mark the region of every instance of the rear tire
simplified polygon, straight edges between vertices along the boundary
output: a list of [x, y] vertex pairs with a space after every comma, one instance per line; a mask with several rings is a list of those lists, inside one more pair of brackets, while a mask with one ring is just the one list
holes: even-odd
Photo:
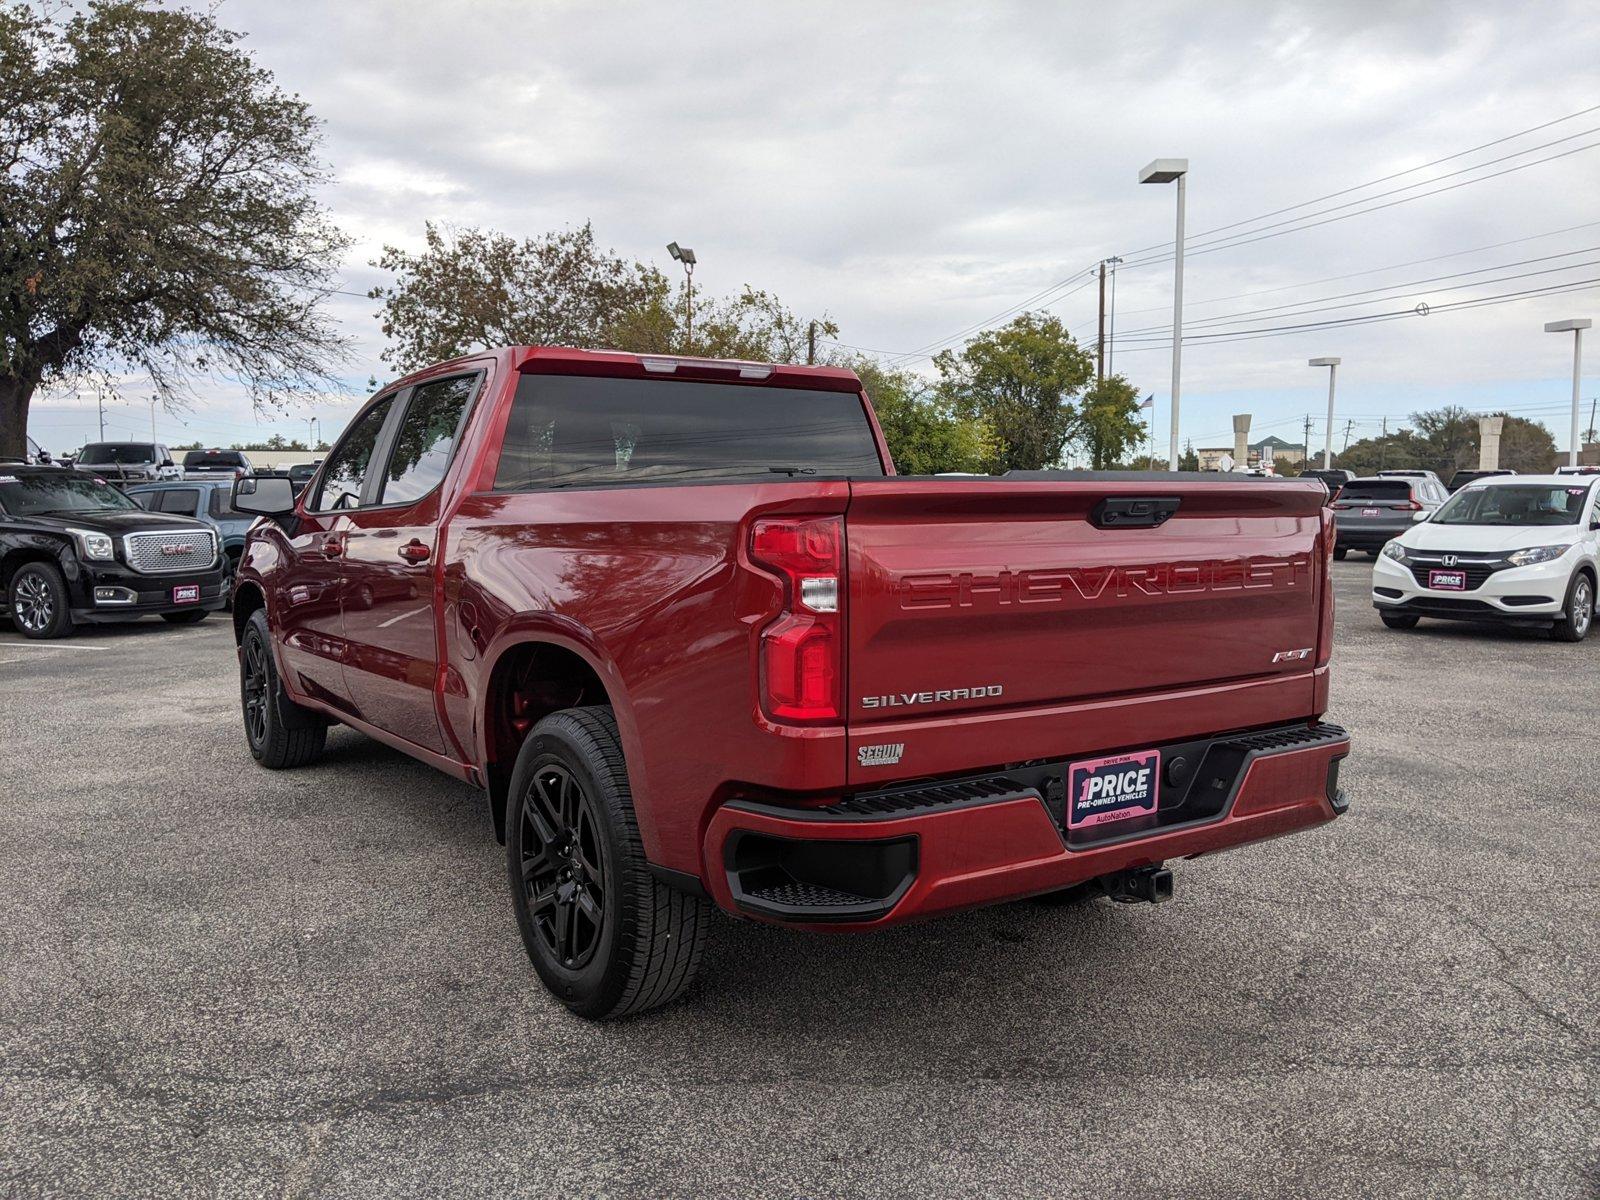
[[1344, 561], [1347, 557], [1349, 551], [1347, 547], [1342, 547], [1336, 546], [1333, 552], [1333, 558], [1337, 561]]
[[241, 644], [240, 667], [241, 699], [247, 742], [253, 757], [263, 767], [274, 770], [302, 767], [319, 758], [326, 744], [327, 722], [323, 717], [293, 702], [285, 693], [273, 659], [265, 611], [260, 608], [250, 615]]
[[162, 613], [162, 617], [167, 623], [175, 625], [193, 625], [205, 620], [208, 615], [208, 611], [204, 609], [197, 609]]
[[642, 847], [614, 714], [607, 706], [561, 710], [540, 720], [522, 745], [513, 772], [506, 810], [507, 865], [514, 910], [528, 955], [545, 986], [575, 1014], [593, 1020], [621, 1019], [668, 1003], [683, 995], [698, 971], [709, 929], [709, 905], [699, 898], [662, 885], [650, 872]]
[[1565, 616], [1552, 625], [1551, 636], [1554, 640], [1570, 643], [1581, 642], [1586, 638], [1593, 623], [1595, 599], [1595, 586], [1588, 573], [1580, 571], [1575, 574], [1568, 587], [1565, 602]]
[[39, 640], [70, 636], [73, 630], [68, 589], [60, 569], [51, 562], [31, 562], [19, 567], [12, 577], [8, 591], [8, 611], [14, 626], [24, 637]]
[[1380, 617], [1384, 625], [1392, 629], [1410, 630], [1416, 627], [1420, 619], [1417, 615], [1389, 612], [1380, 612]]

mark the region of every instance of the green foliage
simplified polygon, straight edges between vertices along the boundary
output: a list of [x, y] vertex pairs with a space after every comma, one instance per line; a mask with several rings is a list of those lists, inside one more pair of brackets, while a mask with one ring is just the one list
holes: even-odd
[[[1446, 482], [1456, 470], [1477, 468], [1480, 448], [1479, 415], [1459, 407], [1451, 406], [1410, 415], [1415, 429], [1401, 428], [1389, 434], [1361, 440], [1334, 457], [1336, 466], [1367, 475], [1382, 469], [1416, 468], [1433, 470]], [[1554, 440], [1542, 424], [1501, 413], [1504, 418], [1500, 450], [1500, 465], [1525, 473], [1550, 471], [1556, 453]]]
[[985, 473], [999, 457], [999, 443], [992, 430], [982, 418], [964, 418], [951, 411], [935, 390], [911, 373], [884, 368], [867, 359], [853, 359], [843, 364], [857, 371], [870, 398], [899, 473], [907, 475], [927, 475], [951, 472]]
[[958, 416], [985, 421], [1001, 442], [994, 469], [1043, 469], [1059, 462], [1065, 447], [1078, 428], [1079, 414], [1072, 401], [1094, 375], [1092, 357], [1078, 345], [1059, 319], [1049, 314], [1024, 313], [1002, 328], [982, 332], [967, 342], [960, 352], [944, 351], [933, 360], [941, 378], [941, 397]]
[[[811, 320], [798, 317], [769, 292], [747, 287], [732, 298], [719, 298], [694, 291], [692, 340], [687, 331], [686, 282], [675, 283], [655, 265], [629, 260], [599, 246], [590, 224], [521, 240], [489, 229], [447, 229], [428, 222], [420, 253], [387, 245], [374, 265], [394, 274], [395, 282], [370, 293], [383, 304], [382, 327], [390, 342], [381, 357], [402, 373], [489, 346], [528, 344], [618, 349], [635, 353], [676, 353], [777, 362], [805, 362]], [[838, 326], [826, 317], [815, 320], [818, 337], [835, 337]]]
[[21, 451], [29, 402], [39, 385], [113, 371], [143, 370], [164, 401], [180, 400], [197, 374], [222, 375], [245, 384], [258, 405], [276, 404], [330, 384], [344, 345], [317, 306], [347, 243], [314, 199], [326, 177], [316, 157], [317, 127], [304, 101], [281, 90], [209, 13], [163, 7], [147, 0], [100, 0], [85, 7], [10, 4], [0, 9], [0, 184], [0, 454]]
[[1115, 467], [1129, 450], [1139, 448], [1147, 432], [1142, 420], [1137, 389], [1121, 375], [1113, 375], [1097, 381], [1084, 394], [1081, 406], [1077, 439], [1087, 451], [1092, 469], [1103, 470]]

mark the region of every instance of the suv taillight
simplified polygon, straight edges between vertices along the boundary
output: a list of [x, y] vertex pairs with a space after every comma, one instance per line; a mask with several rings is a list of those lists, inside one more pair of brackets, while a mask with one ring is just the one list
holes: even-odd
[[783, 579], [783, 610], [760, 634], [760, 686], [764, 711], [775, 720], [799, 722], [835, 722], [842, 717], [843, 652], [841, 612], [844, 538], [841, 516], [759, 519], [752, 525], [750, 559]]
[[1424, 507], [1421, 503], [1414, 499], [1407, 501], [1401, 508], [1410, 511], [1422, 511]]

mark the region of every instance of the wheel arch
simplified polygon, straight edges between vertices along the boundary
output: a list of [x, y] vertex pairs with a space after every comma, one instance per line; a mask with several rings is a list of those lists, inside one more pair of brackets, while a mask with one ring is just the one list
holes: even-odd
[[62, 547], [45, 541], [10, 547], [0, 557], [0, 598], [8, 595], [11, 580], [17, 570], [28, 563], [41, 562], [63, 569], [62, 556]]
[[255, 611], [265, 609], [266, 603], [264, 591], [258, 583], [250, 580], [240, 581], [234, 594], [231, 614], [236, 644], [242, 643], [246, 626]]
[[505, 807], [515, 762], [524, 740], [535, 724], [547, 714], [568, 708], [602, 705], [612, 708], [626, 749], [632, 740], [631, 722], [615, 672], [594, 651], [557, 636], [528, 633], [499, 647], [485, 676], [487, 680], [479, 714], [484, 783], [488, 791], [497, 841], [505, 842]]

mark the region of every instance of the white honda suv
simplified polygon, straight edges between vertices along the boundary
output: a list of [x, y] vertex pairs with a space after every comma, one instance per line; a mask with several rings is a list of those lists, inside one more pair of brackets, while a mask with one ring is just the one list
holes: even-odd
[[1586, 637], [1594, 616], [1597, 581], [1600, 577], [1600, 482], [1572, 475], [1484, 477], [1464, 487], [1436, 511], [1417, 513], [1417, 524], [1383, 546], [1372, 573], [1373, 602], [1386, 626], [1403, 629], [1415, 627], [1420, 617], [1547, 626], [1555, 639], [1576, 642]]

